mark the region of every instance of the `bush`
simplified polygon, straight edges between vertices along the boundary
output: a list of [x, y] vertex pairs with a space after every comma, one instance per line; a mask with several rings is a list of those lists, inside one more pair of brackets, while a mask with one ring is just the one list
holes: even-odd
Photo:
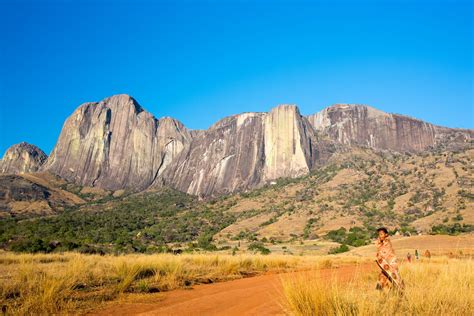
[[334, 254], [343, 253], [349, 251], [349, 247], [345, 244], [343, 244], [338, 247], [332, 248], [329, 250], [328, 254]]
[[209, 250], [213, 251], [217, 250], [217, 248], [213, 243], [212, 245], [213, 235], [210, 233], [206, 233], [202, 235], [197, 239], [197, 246], [202, 249], [205, 250]]
[[259, 252], [264, 255], [270, 254], [271, 251], [267, 248], [265, 247], [263, 243], [259, 242], [253, 242], [255, 243], [251, 243], [248, 247], [249, 252], [250, 251]]
[[453, 235], [457, 235], [461, 233], [463, 233], [474, 232], [474, 225], [455, 223], [456, 224], [448, 225], [443, 224], [432, 226], [431, 233], [431, 234], [436, 235], [434, 234]]
[[52, 251], [52, 249], [49, 245], [49, 243], [39, 238], [34, 238], [29, 240], [27, 239], [20, 239], [13, 242], [10, 246], [10, 250], [18, 252], [32, 252], [30, 253], [43, 252], [48, 253]]
[[315, 223], [317, 222], [319, 218], [310, 218], [306, 224], [305, 229], [304, 227], [303, 238], [306, 239], [307, 239], [311, 237], [315, 237], [316, 236], [315, 234], [311, 235], [311, 231], [314, 224]]
[[97, 254], [104, 255], [105, 253], [105, 251], [99, 247], [95, 247], [90, 245], [84, 245], [80, 247], [79, 246], [78, 250], [80, 253], [85, 254]]
[[348, 234], [345, 228], [342, 227], [337, 230], [331, 231], [325, 236], [331, 240], [339, 243], [357, 247], [366, 245], [370, 243], [370, 233], [362, 227], [353, 227], [350, 229]]
[[337, 242], [342, 243], [345, 239], [347, 230], [344, 228], [342, 227], [337, 230], [333, 230], [327, 233], [326, 237], [331, 240]]

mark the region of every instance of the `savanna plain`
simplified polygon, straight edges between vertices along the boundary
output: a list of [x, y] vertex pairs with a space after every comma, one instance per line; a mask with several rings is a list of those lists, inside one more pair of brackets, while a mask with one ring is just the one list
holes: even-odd
[[[474, 292], [473, 235], [457, 236], [430, 236], [422, 240], [420, 236], [395, 238], [394, 247], [399, 255], [401, 273], [406, 285], [403, 295], [390, 291], [380, 292], [375, 289], [378, 271], [370, 252], [376, 247], [368, 245], [340, 255], [290, 255], [241, 253], [237, 255], [229, 253], [171, 254], [149, 254], [103, 255], [74, 253], [70, 252], [50, 254], [20, 254], [6, 251], [0, 253], [0, 300], [3, 313], [9, 315], [84, 314], [130, 314], [143, 312], [150, 315], [167, 314], [187, 314], [201, 311], [205, 314], [246, 314], [259, 313], [297, 315], [470, 315], [474, 308]], [[431, 258], [424, 256], [420, 248], [421, 257], [408, 262], [402, 254], [421, 245], [431, 249]], [[246, 297], [256, 299], [260, 295], [259, 303], [245, 305]], [[457, 244], [456, 248], [441, 248], [442, 243]], [[239, 298], [239, 289], [246, 292]], [[233, 304], [242, 307], [232, 309]]]

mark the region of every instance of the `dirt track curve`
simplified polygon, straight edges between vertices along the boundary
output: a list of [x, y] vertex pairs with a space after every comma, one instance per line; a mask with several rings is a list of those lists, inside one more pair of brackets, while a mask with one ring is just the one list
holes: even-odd
[[[145, 302], [136, 302], [118, 303], [88, 315], [240, 315], [285, 315], [285, 309], [281, 277], [306, 273], [303, 271], [280, 274], [270, 274], [218, 283], [193, 286], [193, 289], [181, 289], [162, 293]], [[318, 274], [321, 279], [329, 280], [334, 277], [341, 281], [349, 281], [357, 274], [376, 270], [373, 264], [344, 266], [336, 269], [321, 269]]]

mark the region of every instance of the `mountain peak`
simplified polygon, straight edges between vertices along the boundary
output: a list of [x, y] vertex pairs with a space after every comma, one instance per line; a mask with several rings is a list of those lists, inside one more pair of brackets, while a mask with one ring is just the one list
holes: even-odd
[[270, 112], [281, 111], [289, 111], [294, 112], [300, 114], [298, 106], [295, 104], [280, 104], [276, 106], [272, 108], [271, 108]]
[[388, 113], [382, 111], [371, 106], [364, 104], [358, 104], [342, 103], [338, 103], [330, 106], [322, 110], [321, 112], [345, 111], [366, 111], [369, 115], [374, 116], [381, 116], [388, 115]]
[[26, 142], [22, 142], [11, 146], [8, 148], [0, 162], [0, 173], [9, 173], [16, 174], [32, 172], [36, 172], [43, 164], [46, 160], [47, 156], [41, 149], [34, 145], [30, 144]]
[[192, 137], [187, 129], [179, 122], [171, 118], [165, 118], [160, 121], [140, 106], [137, 101], [127, 94], [120, 94], [106, 98], [99, 102], [83, 104], [66, 120], [57, 143], [44, 169], [60, 176], [70, 181], [89, 186], [96, 186], [112, 190], [128, 188], [135, 191], [144, 189], [149, 186], [157, 175], [184, 147]]
[[405, 116], [387, 113], [367, 105], [353, 104], [335, 104], [307, 117], [315, 129], [327, 135], [332, 139], [345, 145], [352, 145], [367, 146], [376, 149], [392, 150], [401, 152], [408, 151], [421, 151], [436, 146], [438, 128], [431, 124]]
[[108, 107], [117, 109], [119, 108], [128, 107], [132, 107], [136, 113], [139, 113], [145, 110], [140, 106], [140, 105], [134, 98], [127, 94], [117, 94], [106, 98], [99, 102], [104, 104]]

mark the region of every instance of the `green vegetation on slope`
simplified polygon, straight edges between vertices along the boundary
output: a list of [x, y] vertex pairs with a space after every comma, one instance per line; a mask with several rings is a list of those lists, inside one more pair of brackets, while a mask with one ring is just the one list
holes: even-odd
[[0, 242], [4, 248], [16, 251], [33, 252], [45, 252], [69, 250], [78, 250], [82, 252], [166, 252], [168, 243], [187, 243], [198, 240], [198, 247], [209, 248], [214, 234], [230, 224], [236, 219], [232, 215], [218, 211], [209, 210], [205, 204], [197, 203], [195, 199], [183, 193], [171, 189], [163, 192], [134, 195], [112, 204], [111, 208], [105, 210], [100, 207], [89, 209], [85, 207], [78, 209], [70, 210], [56, 216], [19, 221], [12, 219], [0, 221]]
[[[473, 218], [468, 211], [474, 206], [472, 187], [472, 150], [453, 152], [435, 152], [416, 155], [375, 152], [371, 150], [361, 148], [335, 156], [326, 166], [315, 169], [305, 176], [293, 179], [283, 178], [252, 191], [228, 195], [206, 202], [177, 191], [168, 189], [158, 193], [144, 193], [115, 198], [110, 195], [97, 199], [88, 199], [87, 204], [69, 209], [56, 216], [22, 220], [15, 218], [0, 220], [0, 247], [17, 251], [45, 252], [69, 250], [78, 250], [82, 252], [164, 252], [176, 247], [191, 251], [201, 249], [210, 251], [224, 249], [240, 249], [240, 243], [247, 243], [247, 250], [265, 252], [264, 248], [281, 243], [304, 242], [322, 237], [341, 244], [331, 252], [340, 252], [369, 243], [377, 227], [386, 225], [392, 233], [397, 231], [404, 235], [415, 234], [419, 232], [434, 234], [456, 234], [474, 231]], [[222, 234], [216, 234], [225, 229]]]
[[[236, 196], [231, 199], [238, 209], [246, 211], [245, 205], [251, 205], [256, 216], [268, 215], [264, 223], [260, 221], [257, 228], [245, 223], [248, 235], [252, 235], [255, 239], [268, 238], [289, 239], [292, 235], [301, 240], [318, 238], [336, 227], [343, 227], [347, 230], [356, 226], [369, 233], [381, 226], [386, 226], [393, 232], [397, 231], [404, 235], [411, 235], [419, 232], [433, 234], [467, 232], [472, 231], [473, 218], [468, 212], [474, 205], [472, 189], [473, 178], [472, 157], [474, 153], [471, 149], [449, 152], [436, 151], [417, 154], [403, 154], [387, 152], [376, 152], [369, 149], [358, 148], [351, 151], [335, 155], [325, 166], [314, 170], [307, 175], [296, 179], [280, 179], [276, 184]], [[235, 226], [238, 230], [227, 229], [229, 238], [239, 238], [242, 228], [238, 220]], [[352, 246], [358, 246], [365, 243], [359, 240]], [[440, 223], [450, 228], [440, 229]]]

